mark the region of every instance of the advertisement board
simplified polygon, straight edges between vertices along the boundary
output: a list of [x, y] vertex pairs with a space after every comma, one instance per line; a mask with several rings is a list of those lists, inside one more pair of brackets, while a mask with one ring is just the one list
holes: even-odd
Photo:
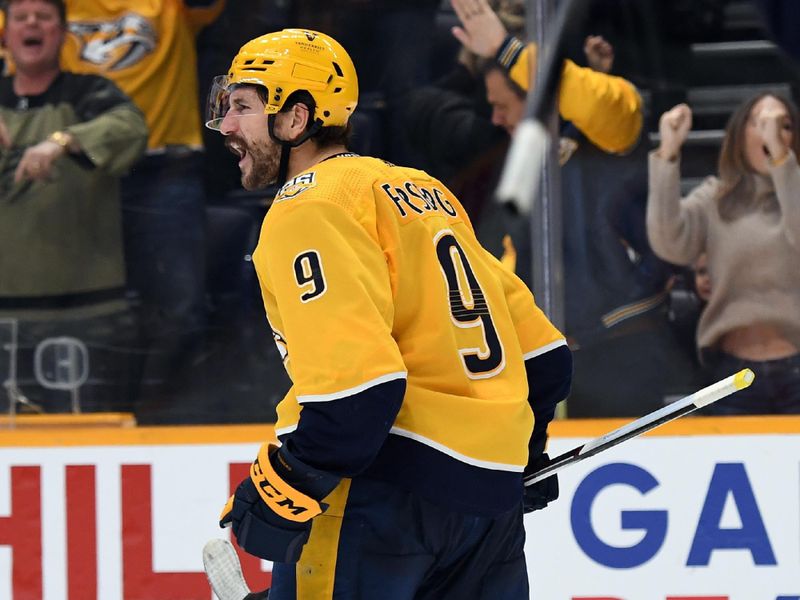
[[[528, 562], [532, 589], [536, 598], [560, 600], [800, 600], [800, 437], [795, 433], [769, 433], [767, 421], [761, 431], [756, 422], [717, 421], [720, 431], [752, 431], [747, 433], [652, 436], [633, 440], [578, 464], [560, 474], [561, 498], [546, 510], [526, 516]], [[712, 432], [706, 419], [687, 420], [678, 427], [690, 434], [694, 430]], [[550, 453], [557, 454], [573, 446], [577, 439], [552, 438]]]
[[[560, 476], [561, 497], [546, 510], [526, 516], [527, 552], [533, 598], [540, 600], [756, 600], [800, 600], [800, 418], [724, 419], [687, 418], [566, 469]], [[169, 428], [57, 428], [46, 430], [3, 430], [0, 434], [0, 598], [12, 600], [210, 600], [212, 596], [202, 570], [201, 550], [207, 539], [228, 535], [217, 527], [218, 513], [231, 490], [244, 477], [261, 441], [274, 438], [270, 426]], [[552, 456], [619, 425], [612, 421], [555, 422], [549, 450]], [[270, 564], [243, 556], [244, 573], [254, 589], [268, 586]]]

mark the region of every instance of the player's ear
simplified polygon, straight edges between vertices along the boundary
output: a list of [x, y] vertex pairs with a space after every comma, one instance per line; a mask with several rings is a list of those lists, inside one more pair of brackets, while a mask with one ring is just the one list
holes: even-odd
[[290, 112], [291, 117], [289, 125], [291, 129], [291, 138], [294, 139], [305, 133], [308, 128], [311, 124], [311, 112], [308, 106], [301, 102], [297, 102], [292, 108]]

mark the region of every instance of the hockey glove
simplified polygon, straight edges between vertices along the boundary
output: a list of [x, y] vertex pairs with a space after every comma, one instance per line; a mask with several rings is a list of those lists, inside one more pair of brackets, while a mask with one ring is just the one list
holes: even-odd
[[[298, 561], [311, 529], [311, 519], [324, 511], [328, 507], [295, 488], [285, 480], [297, 480], [296, 466], [302, 466], [300, 475], [308, 477], [308, 468], [292, 458], [288, 453], [270, 444], [263, 444], [250, 470], [250, 476], [242, 481], [226, 504], [220, 517], [220, 527], [231, 526], [238, 543], [247, 552], [258, 557], [276, 562], [293, 563]], [[323, 487], [332, 489], [339, 480], [318, 472], [311, 472], [312, 479], [331, 478]]]
[[[549, 503], [557, 499], [559, 495], [559, 488], [557, 474], [554, 474], [529, 486], [524, 487], [523, 506], [525, 514], [545, 508]], [[539, 470], [545, 467], [549, 464], [549, 457], [545, 452], [533, 460], [526, 468], [524, 473], [526, 476]]]

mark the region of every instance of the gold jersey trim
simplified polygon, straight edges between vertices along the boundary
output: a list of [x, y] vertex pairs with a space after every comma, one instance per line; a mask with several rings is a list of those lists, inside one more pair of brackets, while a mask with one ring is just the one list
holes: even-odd
[[276, 437], [282, 436], [291, 433], [297, 429], [298, 424], [296, 423], [294, 424], [283, 428], [279, 428], [275, 430]]
[[508, 464], [481, 460], [467, 456], [439, 443], [418, 434], [394, 426], [390, 429], [390, 433], [411, 439], [418, 442], [435, 449], [463, 463], [473, 466], [486, 469], [502, 471], [517, 472], [521, 473], [524, 469], [524, 465]]
[[327, 394], [307, 395], [301, 395], [297, 396], [297, 402], [300, 404], [316, 402], [325, 402], [332, 401], [357, 394], [377, 385], [391, 381], [407, 378], [407, 371], [386, 374], [354, 387]]
[[567, 345], [566, 339], [563, 338], [545, 345], [535, 350], [529, 352], [523, 355], [523, 360], [527, 360], [541, 355], [546, 353], [558, 347]]

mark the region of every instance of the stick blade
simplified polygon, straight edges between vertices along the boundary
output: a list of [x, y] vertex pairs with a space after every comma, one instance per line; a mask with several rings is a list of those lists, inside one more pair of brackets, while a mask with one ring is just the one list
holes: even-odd
[[243, 575], [239, 559], [233, 546], [229, 541], [222, 539], [210, 539], [203, 548], [203, 563], [206, 574], [213, 591], [220, 600], [243, 600], [250, 592]]
[[534, 208], [535, 198], [539, 195], [542, 171], [545, 158], [549, 150], [550, 142], [549, 133], [542, 123], [533, 119], [524, 119], [517, 127], [495, 195], [496, 200], [501, 203], [509, 202], [515, 205], [518, 211], [523, 215], [530, 216]]

